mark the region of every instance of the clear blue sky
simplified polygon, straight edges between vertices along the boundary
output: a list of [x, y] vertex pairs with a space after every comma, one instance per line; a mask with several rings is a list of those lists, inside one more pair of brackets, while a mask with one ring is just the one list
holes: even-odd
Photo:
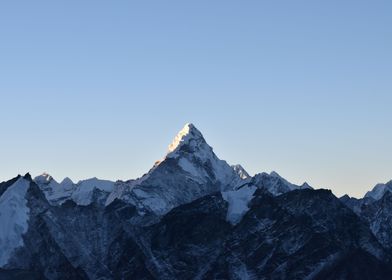
[[66, 175], [75, 180], [95, 176], [108, 179], [128, 179], [140, 176], [165, 154], [167, 146], [186, 122], [192, 122], [201, 130], [220, 158], [232, 163], [241, 163], [251, 174], [274, 170], [294, 183], [308, 182], [314, 186], [330, 188], [338, 195], [346, 193], [360, 197], [376, 183], [392, 180], [392, 1], [227, 1], [135, 1], [65, 0], [0, 1], [0, 181], [28, 171], [35, 175], [47, 171], [60, 181]]

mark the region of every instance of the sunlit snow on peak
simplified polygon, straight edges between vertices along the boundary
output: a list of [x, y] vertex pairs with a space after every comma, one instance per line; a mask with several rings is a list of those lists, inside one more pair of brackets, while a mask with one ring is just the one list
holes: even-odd
[[189, 141], [189, 139], [194, 138], [198, 138], [203, 137], [200, 131], [191, 123], [187, 123], [183, 128], [175, 137], [173, 141], [169, 146], [168, 151], [170, 153], [174, 151], [184, 142]]

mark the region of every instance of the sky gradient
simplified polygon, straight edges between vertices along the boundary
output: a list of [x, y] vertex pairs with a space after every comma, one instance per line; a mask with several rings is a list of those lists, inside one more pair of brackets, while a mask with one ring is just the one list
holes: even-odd
[[136, 178], [148, 171], [155, 161], [163, 157], [171, 140], [186, 122], [192, 122], [200, 129], [218, 156], [232, 164], [240, 163], [252, 174], [274, 170], [293, 183], [309, 182], [314, 187], [331, 188], [337, 196], [346, 193], [355, 196], [361, 196], [379, 182], [392, 180], [392, 1], [116, 1], [86, 0], [48, 1], [0, 1], [0, 181], [7, 180], [20, 173], [31, 172], [34, 176], [46, 171], [59, 180], [67, 176], [75, 180], [92, 177], [115, 180]]

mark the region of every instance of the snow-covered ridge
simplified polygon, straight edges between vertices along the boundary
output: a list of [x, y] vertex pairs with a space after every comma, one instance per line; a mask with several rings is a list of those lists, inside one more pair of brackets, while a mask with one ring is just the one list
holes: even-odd
[[175, 137], [171, 144], [170, 144], [168, 148], [168, 152], [169, 154], [173, 152], [178, 149], [181, 145], [185, 144], [189, 144], [189, 141], [192, 139], [202, 138], [203, 140], [203, 137], [200, 131], [191, 123], [187, 123], [183, 128]]
[[301, 185], [296, 185], [289, 182], [278, 174], [278, 173], [274, 171], [269, 174], [264, 172], [256, 175], [251, 179], [250, 184], [261, 188], [265, 189], [273, 195], [277, 196], [290, 191], [301, 189], [309, 189], [313, 188], [306, 183], [306, 182]]
[[300, 186], [291, 183], [284, 179], [276, 172], [258, 174], [251, 178], [242, 167], [237, 165], [232, 168], [237, 171], [238, 174], [244, 174], [242, 181], [231, 190], [221, 192], [223, 199], [227, 201], [229, 205], [227, 216], [227, 221], [234, 225], [240, 222], [242, 218], [247, 212], [249, 210], [248, 205], [254, 197], [254, 194], [257, 189], [263, 189], [265, 190], [274, 196], [278, 196], [285, 193], [295, 190], [304, 189], [312, 189], [306, 182]]
[[30, 210], [27, 205], [26, 194], [30, 186], [30, 182], [21, 176], [15, 183], [6, 190], [0, 198], [0, 267], [6, 265], [16, 248], [23, 246], [23, 240], [22, 235], [27, 232], [29, 215]]
[[104, 192], [108, 194], [113, 190], [115, 183], [111, 181], [105, 180], [101, 180], [97, 178], [93, 178], [79, 181], [77, 184], [73, 183], [71, 179], [66, 178], [59, 184], [53, 177], [46, 173], [36, 177], [34, 180], [36, 183], [44, 193], [49, 202], [54, 205], [59, 205], [63, 203], [68, 200], [72, 200], [79, 205], [88, 205], [93, 202], [94, 190], [98, 190]]
[[74, 191], [72, 194], [71, 199], [76, 203], [80, 205], [86, 205], [90, 204], [93, 200], [93, 194], [94, 190], [98, 190], [104, 192], [108, 194], [113, 191], [114, 185], [115, 183], [111, 181], [105, 180], [101, 180], [96, 178], [92, 178], [90, 179], [89, 179], [78, 182]]
[[378, 184], [370, 191], [366, 193], [365, 198], [369, 198], [370, 197], [376, 200], [377, 200], [381, 199], [386, 192], [392, 192], [392, 180], [385, 184]]

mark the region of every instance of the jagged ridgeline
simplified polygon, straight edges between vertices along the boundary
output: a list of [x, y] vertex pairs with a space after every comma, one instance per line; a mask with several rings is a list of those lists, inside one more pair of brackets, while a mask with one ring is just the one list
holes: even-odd
[[362, 199], [348, 197], [336, 198], [331, 191], [311, 188], [307, 183], [296, 185], [288, 182], [275, 172], [258, 174], [252, 177], [239, 165], [232, 166], [217, 157], [195, 125], [187, 124], [173, 140], [165, 157], [154, 165], [148, 173], [135, 180], [111, 182], [94, 178], [74, 183], [68, 177], [59, 183], [47, 173], [33, 179], [28, 173], [0, 184], [0, 279], [247, 279], [392, 279], [392, 183], [379, 184]]

